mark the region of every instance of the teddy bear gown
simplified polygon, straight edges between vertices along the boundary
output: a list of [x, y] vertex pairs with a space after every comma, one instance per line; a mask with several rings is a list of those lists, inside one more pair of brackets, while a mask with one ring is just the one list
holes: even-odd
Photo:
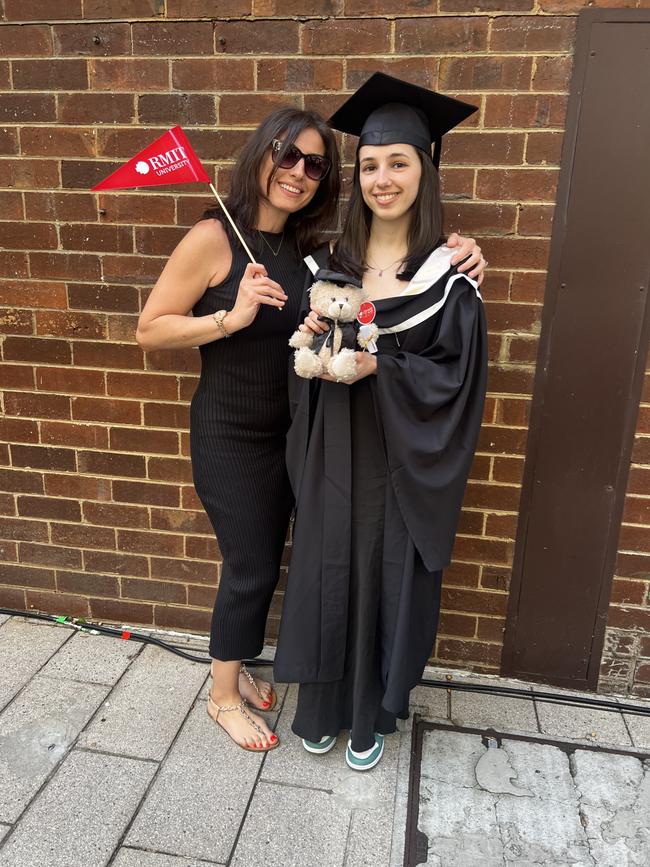
[[485, 393], [487, 361], [485, 319], [477, 284], [448, 265], [453, 252], [444, 246], [434, 251], [400, 295], [375, 302], [378, 337], [377, 374], [348, 385], [320, 380], [290, 380], [293, 421], [287, 437], [287, 465], [296, 500], [296, 519], [291, 560], [275, 661], [276, 679], [300, 684], [293, 732], [313, 741], [349, 728], [354, 751], [372, 748], [375, 732], [386, 734], [396, 729], [396, 718], [407, 718], [409, 692], [418, 682], [436, 641], [442, 568], [449, 563], [464, 490], [479, 431]]
[[[216, 534], [223, 560], [211, 626], [210, 655], [219, 660], [238, 660], [256, 656], [261, 652], [269, 607], [277, 581], [293, 499], [285, 464], [285, 437], [290, 420], [286, 370], [290, 359], [289, 338], [296, 326], [307, 270], [291, 236], [264, 232], [268, 245], [257, 235], [248, 239], [258, 261], [264, 264], [271, 278], [281, 284], [289, 298], [282, 310], [262, 304], [252, 324], [228, 338], [214, 341], [200, 346], [202, 366], [199, 382], [190, 407], [190, 444], [194, 485]], [[218, 286], [208, 287], [192, 311], [198, 316], [233, 307], [248, 258], [238, 241], [233, 240], [231, 271]], [[191, 560], [187, 578], [191, 581]]]

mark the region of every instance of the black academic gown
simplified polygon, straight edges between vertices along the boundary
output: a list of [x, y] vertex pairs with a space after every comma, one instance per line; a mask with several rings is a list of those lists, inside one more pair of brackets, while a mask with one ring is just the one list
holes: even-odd
[[[430, 653], [436, 633], [427, 628], [428, 613], [419, 603], [431, 595], [421, 592], [422, 574], [435, 572], [449, 563], [466, 482], [481, 423], [486, 383], [486, 331], [483, 306], [475, 283], [448, 266], [452, 251], [443, 246], [432, 254], [400, 296], [375, 302], [378, 337], [377, 375], [369, 377], [376, 418], [386, 453], [387, 479], [379, 626], [384, 708], [401, 716]], [[305, 381], [292, 374], [291, 388], [293, 419], [287, 442], [287, 465], [296, 500], [296, 519], [291, 562], [275, 660], [275, 678], [282, 682], [321, 683], [339, 680], [343, 675], [346, 653], [350, 563], [351, 505], [350, 386], [321, 380]]]

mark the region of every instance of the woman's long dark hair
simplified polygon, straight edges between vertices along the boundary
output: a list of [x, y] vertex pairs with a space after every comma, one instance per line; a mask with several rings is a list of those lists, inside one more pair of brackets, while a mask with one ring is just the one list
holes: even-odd
[[[408, 252], [398, 278], [406, 280], [412, 277], [429, 254], [445, 240], [442, 231], [442, 210], [438, 172], [430, 158], [416, 148], [422, 167], [418, 193], [411, 209], [411, 219], [407, 236]], [[354, 171], [351, 197], [342, 233], [333, 251], [331, 268], [361, 279], [367, 267], [365, 261], [373, 213], [364, 202], [359, 181], [360, 168], [358, 154]]]
[[[319, 133], [325, 145], [325, 154], [331, 161], [331, 168], [325, 179], [321, 181], [314, 196], [305, 207], [289, 215], [284, 229], [293, 233], [300, 251], [304, 256], [318, 245], [321, 232], [330, 226], [335, 214], [340, 187], [340, 161], [336, 141], [332, 130], [317, 113], [291, 108], [282, 108], [271, 113], [252, 134], [243, 148], [233, 172], [227, 207], [238, 228], [249, 234], [255, 230], [260, 196], [259, 179], [261, 165], [268, 154], [273, 139], [283, 137], [287, 146], [295, 141], [302, 131], [312, 128]], [[221, 221], [232, 244], [239, 243], [221, 209], [217, 204], [206, 209], [202, 218], [216, 218]], [[267, 195], [276, 169], [273, 165], [267, 186]]]

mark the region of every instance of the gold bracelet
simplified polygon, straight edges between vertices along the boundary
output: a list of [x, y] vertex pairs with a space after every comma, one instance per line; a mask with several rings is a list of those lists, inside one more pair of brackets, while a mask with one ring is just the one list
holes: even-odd
[[228, 312], [229, 311], [224, 310], [220, 310], [213, 313], [212, 315], [222, 337], [229, 338], [231, 335], [227, 330], [223, 321]]

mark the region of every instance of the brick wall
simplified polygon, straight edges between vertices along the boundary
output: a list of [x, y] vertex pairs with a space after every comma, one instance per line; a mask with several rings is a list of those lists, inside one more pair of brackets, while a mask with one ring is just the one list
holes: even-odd
[[[133, 338], [138, 313], [169, 252], [209, 200], [204, 191], [186, 187], [97, 195], [88, 189], [170, 126], [180, 122], [220, 190], [226, 192], [231, 164], [251, 128], [270, 110], [287, 102], [328, 113], [376, 68], [475, 102], [481, 110], [449, 137], [441, 160], [447, 227], [477, 236], [491, 264], [485, 292], [490, 331], [490, 391], [480, 443], [469, 485], [452, 567], [446, 571], [437, 661], [483, 670], [498, 671], [553, 210], [577, 13], [584, 6], [647, 6], [649, 1], [511, 0], [325, 0], [309, 3], [298, 0], [48, 0], [0, 0], [0, 247], [3, 417], [0, 421], [0, 545], [0, 604], [139, 624], [207, 631], [218, 574], [219, 550], [191, 485], [188, 451], [188, 404], [196, 382], [198, 355], [193, 351], [141, 353]], [[648, 524], [647, 407], [643, 406], [603, 667], [604, 682], [643, 692], [650, 680], [647, 594]], [[275, 636], [281, 595], [273, 605], [268, 637]]]

